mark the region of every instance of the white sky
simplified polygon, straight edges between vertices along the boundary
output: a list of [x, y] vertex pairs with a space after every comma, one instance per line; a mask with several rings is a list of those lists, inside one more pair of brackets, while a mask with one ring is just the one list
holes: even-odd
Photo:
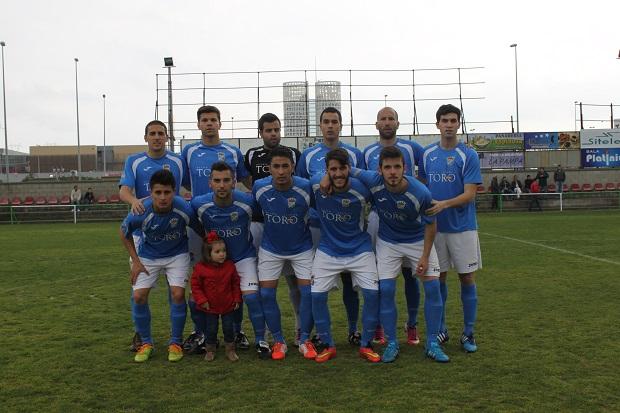
[[[0, 4], [0, 40], [6, 41], [5, 60], [9, 148], [28, 152], [29, 145], [76, 145], [74, 57], [79, 57], [80, 143], [103, 145], [102, 94], [107, 94], [107, 144], [141, 144], [144, 125], [155, 116], [155, 73], [163, 73], [163, 56], [173, 56], [177, 72], [256, 71], [261, 70], [314, 69], [316, 59], [319, 79], [328, 80], [341, 76], [319, 71], [323, 69], [397, 69], [482, 66], [486, 68], [463, 75], [463, 81], [485, 81], [483, 85], [463, 87], [466, 96], [482, 96], [486, 99], [463, 103], [469, 121], [506, 120], [515, 113], [514, 50], [508, 45], [518, 42], [519, 104], [521, 131], [573, 130], [574, 101], [620, 104], [620, 1], [519, 1], [458, 1], [428, 2], [406, 1], [212, 1], [48, 1], [2, 0]], [[385, 95], [407, 99], [411, 95], [407, 89], [378, 88], [354, 90], [354, 98], [382, 99]], [[222, 120], [256, 118], [256, 106], [221, 105]], [[365, 81], [391, 83], [410, 82], [410, 74], [361, 74], [353, 83]], [[354, 104], [356, 123], [371, 123], [382, 102]], [[438, 102], [418, 104], [418, 121], [432, 123]], [[455, 96], [455, 89], [419, 89], [418, 97]], [[254, 84], [254, 77], [222, 77], [221, 85]], [[455, 81], [454, 75], [420, 74], [416, 81]], [[197, 105], [176, 111], [176, 121], [192, 121]], [[588, 108], [586, 118], [609, 119], [609, 108]], [[184, 95], [179, 92], [174, 102], [201, 102], [202, 92]], [[483, 126], [469, 125], [470, 130], [508, 132], [509, 125]], [[280, 84], [282, 80], [303, 80], [303, 73], [282, 78], [265, 76], [265, 84]], [[392, 102], [401, 115], [401, 123], [409, 116], [411, 104]], [[281, 99], [280, 88], [264, 94], [265, 99]], [[175, 78], [175, 86], [188, 86], [191, 79]], [[256, 136], [250, 131], [236, 130], [234, 136]], [[282, 115], [281, 106], [276, 105], [263, 108]], [[372, 128], [356, 127], [356, 134], [372, 133]], [[160, 119], [167, 121], [166, 108], [160, 109]], [[421, 133], [433, 133], [432, 127], [420, 127]], [[585, 126], [607, 127], [608, 123], [591, 123]], [[196, 131], [187, 131], [186, 137], [198, 137]], [[348, 98], [348, 88], [342, 87], [343, 98]], [[410, 133], [411, 127], [401, 126], [401, 132]], [[201, 87], [202, 79], [194, 80], [193, 86]], [[165, 101], [166, 93], [160, 93], [160, 102]], [[248, 95], [233, 95], [244, 101]], [[230, 131], [223, 131], [222, 137], [230, 137]]]

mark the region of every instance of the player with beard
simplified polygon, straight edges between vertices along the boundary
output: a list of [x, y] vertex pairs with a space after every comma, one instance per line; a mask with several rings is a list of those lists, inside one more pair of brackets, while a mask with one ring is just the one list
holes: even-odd
[[[405, 165], [405, 173], [410, 176], [415, 177], [415, 167], [421, 159], [423, 148], [416, 142], [409, 140], [398, 138], [397, 133], [399, 125], [398, 114], [393, 108], [385, 107], [378, 112], [375, 126], [379, 133], [379, 141], [365, 148], [363, 152], [367, 170], [379, 172], [379, 161], [381, 149], [387, 147], [395, 147], [402, 152]], [[413, 274], [412, 268], [404, 266], [402, 272], [405, 282], [405, 294], [407, 306], [408, 318], [405, 328], [408, 345], [417, 345], [420, 341], [417, 329], [417, 318], [420, 299], [420, 289], [416, 278]], [[379, 219], [374, 208], [370, 213], [368, 219], [368, 230], [375, 246], [378, 231]], [[376, 336], [377, 341], [382, 341], [382, 333], [380, 328]]]

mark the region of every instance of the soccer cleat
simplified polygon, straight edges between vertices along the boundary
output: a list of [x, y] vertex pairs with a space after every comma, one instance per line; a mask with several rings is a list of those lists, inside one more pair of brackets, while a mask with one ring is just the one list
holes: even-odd
[[382, 326], [377, 326], [373, 340], [372, 339], [373, 344], [383, 345], [387, 342], [385, 338], [384, 331]]
[[250, 345], [249, 341], [247, 337], [244, 332], [240, 331], [240, 332], [236, 334], [236, 336], [234, 340], [234, 343], [237, 349], [245, 350], [249, 349]]
[[378, 353], [377, 353], [370, 347], [360, 347], [359, 352], [360, 357], [361, 357], [372, 363], [380, 362], [381, 358]]
[[420, 343], [420, 339], [417, 330], [417, 326], [410, 327], [407, 323], [405, 326], [405, 331], [407, 334], [407, 344], [412, 345], [417, 345]]
[[146, 343], [145, 343], [141, 345], [137, 351], [136, 355], [134, 357], [134, 361], [139, 363], [146, 362], [151, 356], [154, 350], [152, 344]]
[[464, 334], [463, 333], [460, 340], [461, 344], [461, 348], [468, 353], [473, 353], [477, 351], [477, 345], [474, 338], [473, 334], [472, 334], [468, 336]]
[[296, 337], [295, 335], [294, 345], [297, 347], [299, 347], [301, 343], [301, 329], [298, 328], [296, 331]]
[[327, 361], [336, 357], [336, 348], [334, 347], [327, 347], [322, 351], [315, 357], [315, 361], [319, 363], [323, 363]]
[[446, 363], [450, 361], [449, 357], [444, 353], [440, 345], [436, 342], [432, 342], [429, 348], [427, 348], [425, 353], [427, 357], [441, 363]]
[[315, 359], [317, 356], [317, 352], [311, 340], [306, 340], [303, 344], [299, 345], [299, 352], [302, 353], [305, 359]]
[[189, 355], [194, 354], [201, 354], [205, 352], [205, 336], [198, 332], [192, 332], [183, 343], [182, 347], [185, 353]]
[[395, 361], [399, 353], [399, 348], [397, 343], [395, 342], [389, 342], [381, 358], [381, 360], [385, 363], [390, 363]]
[[272, 353], [271, 355], [273, 360], [283, 360], [286, 356], [288, 349], [286, 343], [277, 342], [273, 345], [272, 349]]
[[356, 331], [349, 334], [348, 339], [349, 344], [350, 344], [354, 346], [360, 346], [361, 342], [361, 334], [357, 331]]
[[135, 332], [134, 336], [133, 336], [131, 345], [130, 346], [130, 351], [133, 352], [137, 352], [140, 347], [141, 347], [143, 343], [140, 334], [137, 332]]
[[172, 362], [176, 362], [180, 361], [183, 357], [183, 351], [182, 347], [177, 344], [174, 343], [168, 346], [168, 361]]
[[439, 332], [439, 334], [437, 336], [437, 340], [439, 344], [443, 344], [448, 342], [449, 340], [448, 330], [446, 330]]
[[259, 341], [255, 346], [258, 355], [260, 359], [271, 359], [271, 350], [268, 343], [265, 341]]

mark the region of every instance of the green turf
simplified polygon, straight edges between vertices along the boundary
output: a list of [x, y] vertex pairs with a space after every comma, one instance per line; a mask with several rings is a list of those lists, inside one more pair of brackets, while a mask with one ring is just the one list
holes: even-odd
[[[253, 352], [240, 353], [241, 361], [233, 365], [225, 360], [221, 350], [216, 361], [208, 364], [198, 356], [191, 356], [174, 365], [166, 361], [165, 343], [168, 332], [168, 313], [165, 290], [161, 287], [152, 294], [153, 330], [156, 343], [155, 358], [141, 366], [134, 363], [127, 349], [132, 334], [127, 258], [117, 238], [115, 224], [92, 224], [20, 225], [0, 227], [0, 249], [2, 253], [0, 303], [0, 411], [274, 411], [454, 411], [467, 410], [510, 411], [620, 411], [620, 375], [618, 327], [620, 323], [620, 288], [617, 279], [620, 269], [620, 212], [489, 214], [479, 216], [484, 268], [478, 275], [479, 308], [477, 329], [478, 353], [467, 355], [456, 344], [462, 320], [457, 277], [451, 273], [448, 318], [452, 339], [445, 348], [453, 361], [445, 366], [425, 360], [422, 347], [407, 347], [400, 328], [402, 356], [392, 365], [372, 365], [361, 360], [346, 342], [345, 317], [339, 291], [331, 294], [330, 303], [339, 356], [322, 366], [305, 360], [294, 350], [284, 362], [259, 361]], [[292, 322], [285, 282], [278, 291], [286, 331], [292, 335]], [[592, 258], [552, 250], [499, 237], [511, 237], [582, 254]], [[399, 286], [399, 327], [405, 322], [402, 282]], [[424, 338], [424, 325], [421, 311], [421, 331]], [[252, 331], [246, 319], [245, 331]]]

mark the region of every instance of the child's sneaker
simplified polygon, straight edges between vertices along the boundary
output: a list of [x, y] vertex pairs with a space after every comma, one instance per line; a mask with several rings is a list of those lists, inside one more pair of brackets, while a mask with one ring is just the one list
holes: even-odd
[[225, 343], [225, 354], [229, 361], [235, 362], [239, 360], [239, 358], [235, 350], [235, 343], [233, 342], [231, 343]]

